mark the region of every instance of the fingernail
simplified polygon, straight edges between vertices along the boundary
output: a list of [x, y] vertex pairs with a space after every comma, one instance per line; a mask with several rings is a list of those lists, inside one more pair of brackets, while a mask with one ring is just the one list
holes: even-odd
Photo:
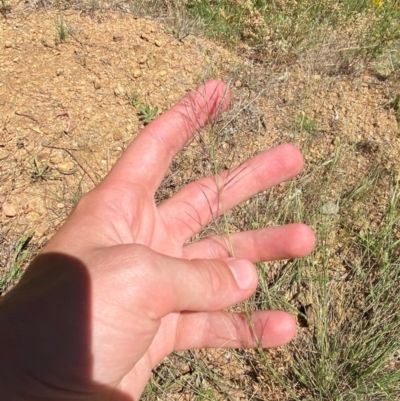
[[255, 280], [255, 271], [254, 267], [252, 263], [246, 260], [236, 259], [232, 259], [228, 261], [228, 265], [232, 272], [239, 287], [244, 290], [248, 290], [249, 288], [253, 287]]

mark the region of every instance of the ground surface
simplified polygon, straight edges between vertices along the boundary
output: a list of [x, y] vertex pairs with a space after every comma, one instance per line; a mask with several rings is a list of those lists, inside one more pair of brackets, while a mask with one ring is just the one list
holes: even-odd
[[[399, 132], [394, 109], [389, 106], [391, 93], [396, 83], [363, 70], [351, 75], [341, 73], [329, 74], [300, 60], [269, 68], [268, 59], [241, 58], [202, 38], [190, 36], [180, 40], [168, 33], [160, 23], [117, 12], [103, 12], [95, 15], [72, 10], [63, 11], [63, 21], [69, 33], [64, 41], [60, 41], [60, 17], [56, 10], [36, 10], [20, 5], [12, 8], [0, 22], [0, 268], [4, 275], [10, 268], [16, 246], [28, 232], [31, 237], [29, 245], [30, 256], [34, 255], [62, 223], [80, 196], [98, 183], [143, 126], [138, 105], [157, 106], [160, 113], [170, 107], [187, 92], [207, 79], [216, 77], [230, 81], [233, 95], [232, 110], [226, 120], [230, 130], [222, 139], [218, 151], [222, 155], [235, 155], [224, 159], [227, 167], [276, 144], [287, 141], [294, 142], [307, 153], [307, 164], [318, 164], [329, 158], [338, 143], [357, 150], [339, 169], [339, 173], [346, 174], [348, 185], [357, 180], [359, 171], [367, 171], [378, 164], [390, 171], [397, 171], [400, 151]], [[177, 359], [169, 359], [158, 373], [158, 380], [172, 380], [165, 375], [170, 364], [178, 364], [182, 375], [193, 375], [191, 360], [194, 354], [200, 355], [205, 366], [212, 366], [215, 374], [225, 378], [225, 387], [220, 389], [223, 399], [263, 399], [277, 391], [262, 367], [249, 365], [245, 350], [240, 357], [224, 351], [197, 351]], [[206, 154], [202, 142], [195, 140], [174, 163], [158, 196], [160, 201], [190, 180], [213, 171], [204, 161]], [[175, 394], [167, 394], [170, 399], [194, 399], [190, 391], [178, 387]], [[283, 365], [289, 354], [284, 349], [271, 352], [271, 359]], [[246, 219], [238, 213], [232, 227], [240, 230]], [[373, 215], [379, 215], [379, 198]], [[157, 399], [149, 393], [147, 399]], [[335, 200], [335, 187], [331, 199]], [[284, 399], [283, 393], [277, 398]]]

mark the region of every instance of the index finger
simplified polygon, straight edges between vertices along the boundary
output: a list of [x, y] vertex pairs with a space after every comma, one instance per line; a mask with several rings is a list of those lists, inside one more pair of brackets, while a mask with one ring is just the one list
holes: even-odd
[[122, 180], [143, 185], [154, 194], [163, 179], [172, 159], [193, 136], [200, 129], [216, 117], [228, 107], [230, 98], [226, 83], [213, 79], [186, 96], [175, 106], [163, 114], [147, 126], [131, 144], [107, 176], [105, 181], [116, 180]]

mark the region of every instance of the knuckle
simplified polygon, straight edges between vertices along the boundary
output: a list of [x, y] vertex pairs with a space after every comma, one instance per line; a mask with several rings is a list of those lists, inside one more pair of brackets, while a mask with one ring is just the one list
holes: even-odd
[[94, 214], [101, 205], [99, 203], [96, 199], [98, 199], [98, 197], [95, 192], [94, 190], [91, 191], [83, 195], [78, 201], [74, 209], [74, 212], [81, 213], [82, 213], [82, 215], [90, 214]]
[[222, 273], [222, 269], [216, 269], [211, 263], [207, 263], [207, 267], [203, 270], [206, 276], [205, 278], [208, 284], [209, 292], [212, 297], [218, 296], [219, 297], [225, 292], [226, 284]]
[[228, 257], [230, 256], [229, 252], [225, 244], [220, 242], [220, 241], [213, 238], [211, 238], [207, 240], [207, 244], [210, 258], [215, 259], [221, 258]]

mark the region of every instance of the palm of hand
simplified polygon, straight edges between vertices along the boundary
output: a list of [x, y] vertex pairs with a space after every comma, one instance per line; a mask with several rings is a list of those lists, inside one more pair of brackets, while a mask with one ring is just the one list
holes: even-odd
[[[200, 280], [210, 278], [209, 286], [213, 296], [220, 292], [225, 295], [211, 302], [206, 295], [203, 308], [198, 282], [179, 271], [180, 259], [227, 259], [230, 255], [223, 238], [210, 238], [185, 246], [186, 241], [217, 216], [253, 195], [298, 173], [302, 166], [301, 156], [295, 148], [285, 145], [259, 155], [233, 171], [222, 173], [218, 178], [210, 177], [189, 185], [157, 208], [154, 201], [154, 195], [173, 157], [199, 128], [229, 104], [224, 85], [214, 80], [148, 126], [128, 149], [100, 186], [84, 197], [61, 230], [47, 246], [45, 252], [63, 251], [79, 258], [88, 267], [92, 288], [92, 329], [93, 379], [139, 398], [152, 369], [173, 351], [198, 347], [241, 346], [254, 346], [255, 340], [243, 315], [217, 311], [247, 298], [254, 290], [254, 282], [248, 290], [240, 290], [223, 277], [213, 276], [199, 268]], [[238, 257], [257, 262], [263, 260], [298, 257], [308, 253], [313, 247], [314, 237], [310, 229], [302, 225], [289, 225], [233, 235], [230, 239]], [[287, 342], [293, 336], [295, 328], [292, 318], [282, 312], [257, 312], [253, 317], [258, 323], [258, 333], [264, 346], [274, 346]], [[78, 245], [73, 238], [81, 238]], [[189, 300], [185, 309], [185, 295]]]

